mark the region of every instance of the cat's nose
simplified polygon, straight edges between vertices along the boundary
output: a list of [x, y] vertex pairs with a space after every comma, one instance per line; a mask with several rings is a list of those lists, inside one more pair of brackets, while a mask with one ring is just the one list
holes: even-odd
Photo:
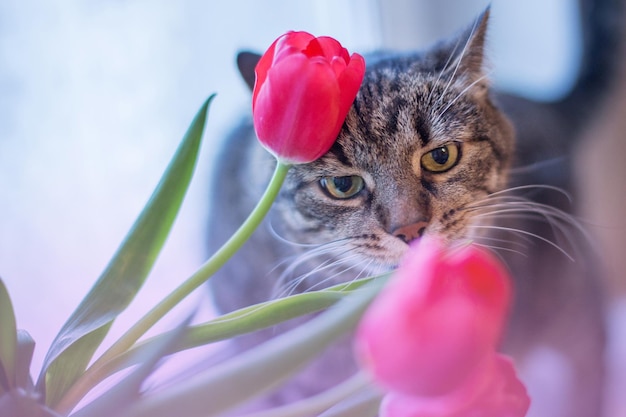
[[428, 224], [428, 223], [424, 221], [420, 221], [415, 223], [399, 227], [392, 232], [394, 236], [402, 240], [407, 244], [416, 239], [422, 236]]

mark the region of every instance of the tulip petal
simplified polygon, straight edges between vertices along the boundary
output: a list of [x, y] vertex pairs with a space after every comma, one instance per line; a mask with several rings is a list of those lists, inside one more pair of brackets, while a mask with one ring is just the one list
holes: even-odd
[[267, 73], [272, 64], [273, 63], [276, 45], [281, 38], [279, 38], [273, 42], [268, 49], [262, 56], [257, 63], [255, 70], [255, 86], [253, 89], [252, 105], [253, 113], [255, 109], [255, 105], [257, 97], [259, 91], [259, 87], [265, 83], [267, 77]]
[[302, 51], [308, 58], [319, 57], [325, 57], [324, 51], [317, 38], [315, 38], [310, 41], [306, 47]]
[[260, 88], [255, 105], [254, 120], [256, 130], [260, 140], [275, 156], [285, 162], [300, 163], [316, 159], [326, 153], [336, 138], [338, 132], [334, 124], [339, 115], [339, 86], [328, 63], [322, 60], [312, 60], [301, 54], [295, 54], [284, 59], [269, 71], [267, 80]]
[[490, 360], [490, 365], [484, 368], [482, 373], [478, 374], [455, 391], [443, 396], [413, 396], [396, 392], [392, 392], [386, 395], [381, 405], [381, 417], [466, 417], [470, 416], [491, 417], [524, 417], [528, 411], [530, 404], [530, 399], [524, 386], [517, 376], [512, 361], [504, 355], [494, 355]]
[[280, 37], [281, 41], [288, 45], [296, 48], [301, 51], [304, 51], [312, 41], [316, 39], [314, 35], [304, 31], [291, 31], [286, 34]]
[[343, 73], [347, 66], [346, 62], [343, 58], [335, 56], [330, 59], [330, 64], [335, 74], [335, 77], [339, 80], [340, 77], [342, 73]]
[[350, 61], [350, 57], [348, 52], [338, 41], [331, 37], [325, 36], [317, 37], [317, 41], [326, 59], [330, 61], [334, 58], [339, 58], [343, 60], [346, 64]]
[[[255, 69], [256, 78], [255, 85], [262, 85], [265, 81], [270, 67], [291, 53], [296, 53], [304, 50], [312, 39], [315, 37], [309, 33], [301, 31], [300, 32], [290, 31], [281, 36], [274, 41], [259, 60]], [[255, 87], [253, 90], [253, 112], [254, 110], [254, 104], [259, 90]]]
[[273, 66], [279, 63], [281, 60], [286, 58], [293, 54], [303, 54], [307, 55], [306, 52], [310, 45], [315, 42], [315, 37], [309, 33], [305, 32], [290, 32], [285, 35], [281, 36], [277, 41], [274, 54], [274, 58], [272, 62]]
[[423, 239], [419, 245], [412, 247], [391, 282], [373, 304], [362, 320], [354, 347], [380, 383], [390, 389], [410, 395], [442, 395], [453, 390], [476, 372], [484, 361], [493, 354], [500, 337], [509, 296], [508, 276], [487, 253], [472, 246], [450, 253], [446, 252], [438, 242], [431, 239]]
[[358, 54], [354, 54], [347, 60], [348, 64], [338, 77], [338, 82], [340, 86], [340, 107], [345, 118], [356, 96], [364, 77], [365, 67], [365, 62], [363, 57]]

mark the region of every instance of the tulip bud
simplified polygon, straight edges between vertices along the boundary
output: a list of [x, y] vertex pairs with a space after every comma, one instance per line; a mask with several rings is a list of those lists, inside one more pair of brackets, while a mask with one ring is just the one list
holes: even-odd
[[253, 95], [253, 112], [254, 126], [261, 144], [281, 162], [287, 164], [307, 163], [318, 159], [328, 151], [335, 141], [363, 80], [365, 65], [363, 57], [355, 53], [351, 55], [336, 40], [329, 37], [317, 37], [305, 32], [288, 32], [276, 40], [260, 59], [255, 69], [256, 79]]
[[425, 396], [432, 395], [443, 395], [454, 390], [481, 369], [494, 353], [501, 334], [510, 299], [510, 281], [505, 269], [488, 253], [471, 245], [452, 251], [444, 251], [438, 242], [424, 238], [418, 245], [412, 247], [392, 280], [365, 314], [359, 327], [356, 342], [357, 351], [380, 383], [387, 388], [409, 395]]

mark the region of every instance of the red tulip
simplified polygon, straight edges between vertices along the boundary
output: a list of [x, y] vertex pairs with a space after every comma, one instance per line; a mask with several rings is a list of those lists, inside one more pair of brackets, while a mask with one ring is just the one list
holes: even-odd
[[287, 164], [312, 162], [327, 152], [335, 141], [361, 84], [366, 66], [363, 57], [355, 53], [351, 55], [335, 39], [328, 37], [317, 37], [305, 32], [289, 32], [275, 40], [256, 65], [256, 81], [253, 93], [253, 114], [255, 130], [261, 143], [282, 162]]
[[[472, 245], [453, 250], [445, 250], [436, 240], [422, 239], [418, 245], [412, 247], [392, 280], [376, 299], [365, 314], [358, 328], [355, 343], [356, 354], [381, 386], [389, 392], [383, 407], [384, 416], [444, 417], [474, 415], [467, 411], [483, 410], [478, 415], [524, 416], [529, 404], [524, 386], [519, 382], [510, 363], [496, 352], [510, 303], [511, 294], [510, 279], [506, 270], [492, 255]], [[490, 413], [493, 408], [502, 414]]]

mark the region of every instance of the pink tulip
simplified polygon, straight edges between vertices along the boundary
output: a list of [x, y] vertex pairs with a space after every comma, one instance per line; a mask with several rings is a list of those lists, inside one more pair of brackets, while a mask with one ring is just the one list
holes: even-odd
[[[418, 244], [412, 247], [393, 278], [365, 314], [358, 329], [355, 344], [356, 354], [381, 386], [390, 392], [385, 403], [386, 415], [395, 417], [406, 416], [442, 417], [473, 415], [452, 413], [472, 409], [506, 409], [508, 404], [528, 404], [524, 386], [517, 380], [511, 363], [496, 353], [496, 348], [500, 340], [511, 297], [510, 280], [506, 269], [489, 253], [472, 245], [446, 251], [438, 241], [423, 238]], [[485, 390], [495, 391], [499, 386], [504, 394], [494, 397], [493, 404], [485, 396]], [[406, 414], [397, 411], [405, 407], [409, 410], [421, 409], [422, 413], [413, 412]], [[517, 411], [502, 416], [524, 416]], [[513, 399], [506, 397], [510, 391]]]
[[335, 39], [328, 37], [317, 37], [305, 32], [289, 32], [277, 39], [264, 54], [256, 66], [256, 81], [253, 93], [253, 116], [255, 129], [260, 142], [283, 163], [291, 164], [312, 162], [325, 154], [335, 142], [342, 125], [355, 98], [364, 76], [365, 64], [363, 57], [355, 53], [351, 55]]

